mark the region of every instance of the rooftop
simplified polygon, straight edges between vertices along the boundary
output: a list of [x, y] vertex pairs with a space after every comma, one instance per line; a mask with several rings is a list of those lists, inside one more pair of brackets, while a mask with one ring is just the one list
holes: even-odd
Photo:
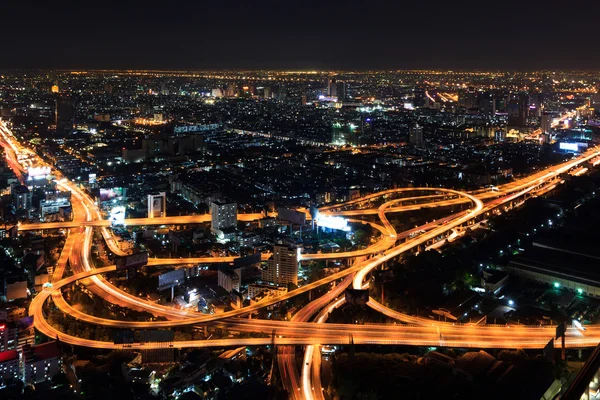
[[8, 350], [10, 351], [0, 352], [0, 363], [2, 363], [14, 360], [18, 360], [19, 358], [18, 352], [15, 350]]
[[57, 341], [53, 341], [35, 346], [31, 346], [30, 350], [33, 355], [35, 361], [44, 360], [53, 358], [57, 358], [61, 356], [61, 351]]

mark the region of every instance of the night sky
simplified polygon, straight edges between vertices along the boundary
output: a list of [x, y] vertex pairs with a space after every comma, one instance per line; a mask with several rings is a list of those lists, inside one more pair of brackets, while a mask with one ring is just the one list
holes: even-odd
[[327, 1], [251, 1], [211, 0], [129, 1], [48, 1], [8, 0], [1, 3], [0, 19], [2, 31], [0, 68], [59, 68], [252, 69], [393, 69], [420, 68], [501, 70], [560, 69], [596, 69], [600, 67], [600, 53], [596, 20], [600, 7], [599, 1], [563, 2], [560, 9], [549, 2], [521, 0], [465, 2], [445, 1]]

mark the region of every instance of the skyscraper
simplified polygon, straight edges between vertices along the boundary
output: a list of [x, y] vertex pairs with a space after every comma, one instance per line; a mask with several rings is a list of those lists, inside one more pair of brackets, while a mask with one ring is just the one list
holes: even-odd
[[423, 133], [423, 129], [420, 125], [416, 124], [410, 128], [409, 135], [409, 143], [412, 145], [417, 146], [421, 146], [424, 144]]
[[474, 108], [476, 106], [477, 102], [477, 94], [478, 93], [473, 90], [460, 89], [458, 95], [459, 99], [458, 100], [458, 105], [465, 108], [466, 109]]
[[231, 228], [237, 226], [237, 203], [233, 203], [211, 202], [211, 228], [220, 230], [224, 228]]
[[478, 97], [478, 101], [479, 111], [484, 114], [493, 115], [496, 113], [496, 104], [494, 96], [489, 92], [482, 92]]
[[508, 106], [508, 128], [523, 128], [527, 126], [527, 121], [529, 114], [529, 95], [526, 93], [520, 93], [517, 98], [513, 98], [510, 102]]
[[551, 133], [552, 115], [550, 114], [546, 114], [546, 113], [541, 116], [541, 128], [542, 134], [549, 134]]
[[161, 85], [161, 95], [169, 95], [169, 89], [167, 87], [166, 82], [162, 82]]
[[336, 97], [337, 95], [337, 82], [335, 78], [330, 78], [328, 82], [328, 96], [332, 97]]
[[267, 262], [267, 267], [262, 272], [262, 280], [271, 283], [278, 285], [286, 285], [290, 282], [297, 286], [298, 280], [298, 257], [299, 249], [287, 246], [275, 245], [273, 251], [272, 257]]
[[55, 113], [56, 134], [71, 134], [73, 130], [74, 122], [74, 111], [73, 106], [69, 98], [61, 97], [56, 100]]
[[519, 115], [522, 125], [520, 126], [526, 126], [527, 124], [527, 120], [529, 116], [529, 106], [530, 102], [529, 95], [526, 93], [521, 93], [518, 99], [519, 103]]
[[26, 186], [21, 185], [15, 187], [12, 191], [13, 203], [14, 207], [18, 210], [26, 210], [32, 206], [32, 194]]
[[340, 81], [339, 83], [338, 81], [337, 92], [337, 96], [339, 101], [345, 101], [347, 94], [346, 87], [346, 83], [342, 81]]

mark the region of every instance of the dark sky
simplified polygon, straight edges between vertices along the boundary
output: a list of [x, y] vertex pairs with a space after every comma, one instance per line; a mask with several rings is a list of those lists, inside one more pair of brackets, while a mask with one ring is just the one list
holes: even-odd
[[600, 11], [600, 1], [562, 2], [559, 9], [549, 1], [527, 0], [504, 0], [471, 2], [406, 0], [370, 1], [307, 0], [257, 1], [210, 0], [114, 1], [51, 1], [5, 0], [0, 9], [0, 27], [2, 31], [0, 68], [105, 68], [208, 69], [215, 68], [250, 69], [263, 68], [286, 69], [391, 69], [414, 68], [471, 69], [537, 69], [541, 68], [600, 69], [597, 16]]

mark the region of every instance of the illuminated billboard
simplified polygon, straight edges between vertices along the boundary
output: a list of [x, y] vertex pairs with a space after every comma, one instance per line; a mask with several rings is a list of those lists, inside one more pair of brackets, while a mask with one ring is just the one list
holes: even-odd
[[112, 199], [117, 197], [121, 197], [125, 195], [124, 194], [125, 190], [123, 188], [119, 187], [115, 187], [113, 188], [101, 188], [100, 191], [100, 201], [104, 202]]
[[44, 176], [49, 175], [51, 171], [50, 167], [30, 167], [27, 172], [29, 176]]
[[111, 222], [112, 225], [124, 225], [125, 215], [125, 207], [121, 206], [116, 206], [118, 207], [113, 207], [110, 212], [110, 216], [109, 218]]
[[174, 127], [174, 133], [188, 133], [201, 132], [217, 130], [222, 126], [219, 124], [196, 124], [194, 125], [190, 125], [178, 126]]
[[577, 143], [566, 143], [562, 142], [559, 144], [559, 148], [562, 150], [567, 151], [572, 151], [576, 152], [579, 150], [578, 145]]
[[49, 167], [29, 167], [27, 171], [28, 179], [36, 179], [34, 180], [42, 179], [46, 178], [51, 172], [51, 168]]
[[317, 98], [321, 101], [328, 102], [337, 102], [338, 100], [339, 99], [335, 96], [327, 96], [321, 95]]
[[346, 231], [350, 231], [351, 229], [348, 224], [348, 222], [345, 218], [336, 216], [332, 216], [324, 215], [319, 214], [316, 218], [316, 222], [318, 226], [331, 229]]

